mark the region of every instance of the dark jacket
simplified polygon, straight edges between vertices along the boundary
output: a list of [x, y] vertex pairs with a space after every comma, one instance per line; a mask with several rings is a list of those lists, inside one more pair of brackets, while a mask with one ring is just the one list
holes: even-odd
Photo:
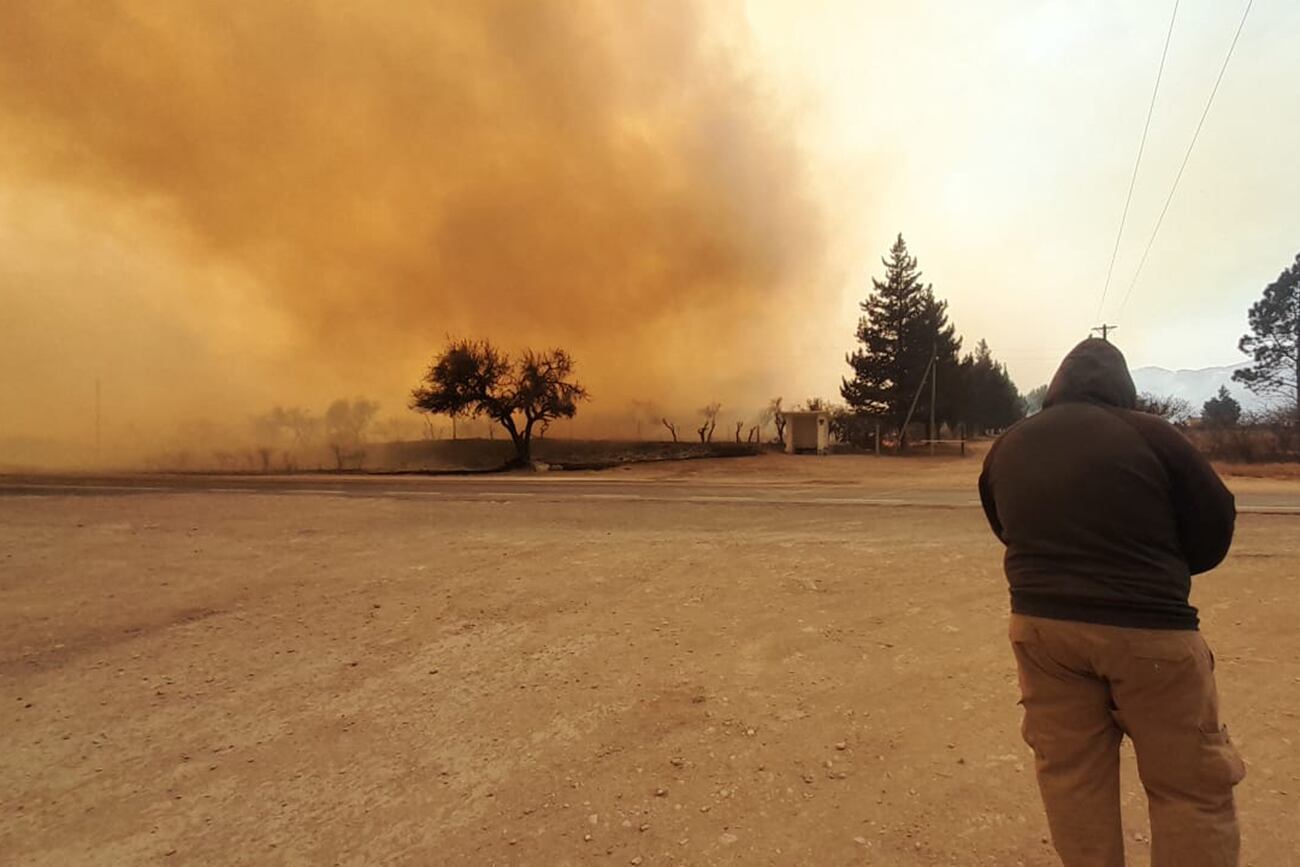
[[1205, 458], [1174, 428], [1161, 418], [1135, 410], [1136, 392], [1121, 352], [1106, 341], [1089, 338], [1065, 358], [1049, 387], [1042, 411], [1011, 428], [989, 450], [979, 482], [980, 497], [993, 532], [1006, 544], [1005, 568], [1010, 586], [1012, 611], [1027, 615], [1139, 628], [1194, 629], [1198, 626], [1197, 610], [1189, 604], [1190, 577], [1220, 564], [1230, 547], [1235, 517], [1234, 500]]

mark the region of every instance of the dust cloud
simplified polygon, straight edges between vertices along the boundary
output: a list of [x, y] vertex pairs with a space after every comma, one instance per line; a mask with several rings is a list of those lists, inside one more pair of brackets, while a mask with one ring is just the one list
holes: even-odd
[[638, 419], [633, 400], [689, 409], [712, 400], [756, 406], [781, 389], [791, 356], [810, 339], [808, 324], [837, 301], [825, 284], [825, 219], [812, 197], [793, 128], [799, 121], [772, 96], [753, 66], [740, 5], [692, 3], [512, 2], [317, 4], [270, 0], [253, 4], [138, 2], [107, 4], [23, 0], [7, 5], [0, 40], [0, 153], [0, 439], [86, 445], [93, 436], [94, 380], [102, 380], [104, 438], [133, 444], [198, 421], [235, 428], [274, 403], [320, 407], [334, 397], [364, 394], [378, 399], [387, 415], [403, 413], [407, 393], [447, 335], [485, 336], [507, 348], [559, 345], [571, 350], [596, 401], [578, 417]]

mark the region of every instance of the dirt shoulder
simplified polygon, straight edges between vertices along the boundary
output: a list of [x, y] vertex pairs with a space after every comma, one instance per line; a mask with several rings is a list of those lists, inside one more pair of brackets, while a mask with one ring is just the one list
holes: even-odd
[[[537, 502], [509, 495], [476, 502], [312, 494], [150, 494], [0, 498], [0, 756], [0, 849], [24, 864], [708, 864], [1053, 865], [1019, 722], [999, 550], [977, 511], [645, 502]], [[1300, 642], [1293, 624], [1300, 537], [1293, 517], [1245, 516], [1230, 561], [1194, 589], [1218, 662], [1225, 714], [1251, 769], [1240, 795], [1248, 864], [1286, 864], [1300, 845], [1295, 819], [1300, 763], [1291, 743], [1300, 708]], [[1130, 754], [1123, 789], [1131, 847], [1142, 859], [1149, 836]]]

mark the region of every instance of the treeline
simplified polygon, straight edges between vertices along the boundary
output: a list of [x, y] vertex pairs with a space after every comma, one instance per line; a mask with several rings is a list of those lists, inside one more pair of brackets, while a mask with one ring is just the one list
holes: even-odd
[[227, 471], [286, 472], [310, 469], [358, 469], [364, 465], [369, 444], [377, 440], [395, 440], [420, 436], [422, 424], [411, 417], [378, 418], [380, 403], [364, 398], [336, 399], [319, 412], [303, 406], [276, 406], [241, 423], [199, 419], [182, 424], [163, 446], [142, 458], [146, 467], [159, 470], [200, 470], [215, 469]]
[[1245, 463], [1289, 461], [1300, 457], [1300, 425], [1296, 424], [1295, 409], [1284, 400], [1267, 409], [1246, 412], [1226, 388], [1221, 386], [1217, 394], [1204, 402], [1198, 409], [1185, 400], [1173, 397], [1161, 397], [1145, 394], [1139, 395], [1138, 408], [1163, 417], [1179, 428], [1204, 453], [1216, 460]]
[[364, 445], [367, 433], [379, 408], [378, 403], [362, 398], [352, 400], [340, 399], [331, 403], [322, 416], [316, 416], [308, 409], [276, 407], [267, 413], [253, 418], [251, 423], [262, 472], [270, 471], [274, 462], [279, 461], [281, 469], [292, 471], [299, 468], [299, 462], [312, 447], [322, 445], [328, 448], [336, 469], [361, 465], [364, 460]]
[[1005, 364], [996, 361], [988, 344], [980, 339], [974, 351], [961, 355], [962, 341], [947, 314], [947, 302], [936, 297], [932, 285], [922, 282], [922, 274], [900, 233], [884, 262], [884, 280], [872, 278], [873, 290], [860, 305], [862, 313], [856, 331], [857, 347], [845, 356], [852, 374], [842, 380], [840, 392], [847, 408], [837, 422], [841, 438], [859, 441], [878, 423], [884, 431], [905, 440], [909, 421], [925, 424], [927, 438], [937, 438], [938, 432], [930, 428], [930, 421], [975, 435], [1000, 431], [1025, 415], [1026, 403], [1008, 374]]

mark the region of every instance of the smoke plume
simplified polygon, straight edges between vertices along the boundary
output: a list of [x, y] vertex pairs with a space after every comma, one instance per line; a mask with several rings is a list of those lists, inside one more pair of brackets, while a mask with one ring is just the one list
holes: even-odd
[[484, 0], [445, 3], [167, 2], [78, 3], [67, 0], [20, 0], [6, 6], [0, 40], [0, 289], [8, 312], [0, 321], [2, 435], [86, 434], [93, 379], [103, 377], [108, 416], [145, 428], [203, 414], [217, 417], [365, 392], [395, 411], [447, 335], [487, 337], [505, 348], [563, 346], [576, 354], [581, 378], [607, 412], [639, 399], [689, 407], [713, 399], [756, 402], [780, 388], [780, 371], [800, 335], [790, 324], [790, 308], [821, 305], [823, 229], [785, 113], [773, 104], [748, 62], [742, 9], [672, 0], [645, 4]]

